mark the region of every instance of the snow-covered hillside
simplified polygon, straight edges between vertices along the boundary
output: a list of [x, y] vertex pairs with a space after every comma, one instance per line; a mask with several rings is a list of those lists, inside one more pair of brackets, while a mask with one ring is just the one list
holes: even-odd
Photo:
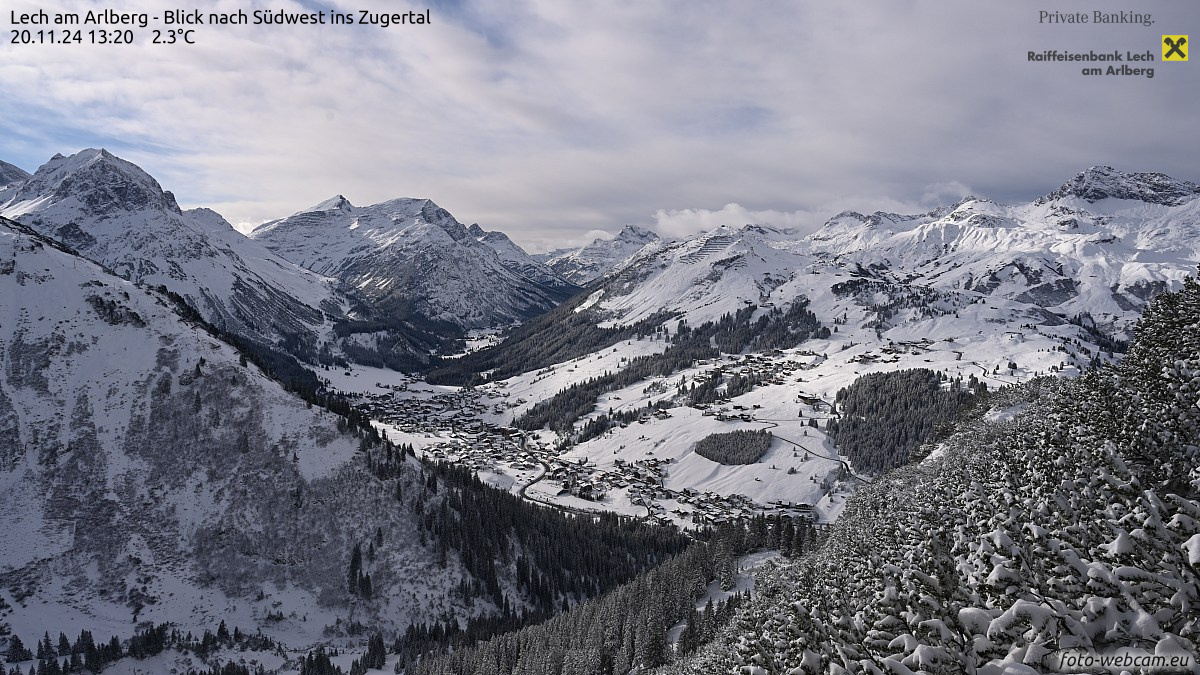
[[613, 239], [598, 238], [589, 244], [576, 249], [561, 249], [534, 256], [545, 263], [553, 270], [563, 277], [579, 285], [586, 285], [607, 274], [620, 270], [624, 263], [644, 249], [660, 242], [658, 235], [653, 232], [627, 224]]
[[[977, 303], [1004, 309], [1037, 325], [1086, 314], [1108, 334], [1127, 339], [1129, 328], [1150, 296], [1178, 286], [1200, 257], [1200, 188], [1159, 174], [1123, 174], [1106, 166], [1083, 171], [1068, 183], [1033, 203], [1009, 207], [976, 197], [920, 215], [840, 213], [813, 235], [802, 239], [766, 227], [719, 228], [666, 247], [626, 268], [615, 280], [595, 292], [590, 303], [609, 312], [612, 321], [631, 322], [665, 309], [681, 313], [691, 323], [712, 319], [746, 304], [777, 304], [802, 295], [811, 299], [819, 316], [845, 316], [848, 326], [867, 324], [882, 331], [919, 318], [900, 312], [886, 318], [869, 308], [881, 304], [877, 293], [943, 294], [945, 307]], [[858, 291], [845, 285], [853, 278]]]
[[[1146, 301], [1164, 290], [1178, 288], [1200, 259], [1200, 204], [1195, 185], [1156, 174], [1123, 174], [1104, 167], [1091, 169], [1034, 203], [1007, 207], [975, 197], [922, 215], [841, 213], [808, 238], [763, 226], [723, 227], [680, 241], [647, 246], [586, 297], [545, 317], [555, 319], [478, 359], [484, 370], [505, 375], [481, 389], [502, 401], [486, 419], [497, 424], [519, 424], [538, 402], [549, 401], [553, 443], [567, 443], [560, 461], [587, 462], [585, 476], [604, 496], [587, 506], [571, 495], [556, 494], [571, 481], [546, 480], [527, 490], [545, 501], [630, 512], [649, 505], [651, 512], [684, 524], [712, 513], [700, 504], [680, 504], [679, 496], [693, 490], [726, 498], [741, 493], [763, 506], [782, 501], [814, 503], [823, 518], [833, 519], [841, 507], [837, 484], [846, 456], [840, 455], [824, 429], [836, 393], [863, 375], [912, 368], [932, 369], [945, 384], [978, 382], [992, 389], [1047, 374], [1077, 375], [1094, 364], [1117, 360]], [[668, 354], [652, 375], [619, 379], [641, 356], [669, 351], [671, 336], [725, 316], [748, 316], [741, 331], [750, 336], [757, 321], [771, 323], [804, 306], [825, 328], [797, 346], [676, 361]], [[777, 441], [755, 465], [728, 466], [694, 455], [693, 446], [707, 435], [736, 429], [772, 431]], [[652, 497], [631, 493], [627, 465], [653, 461], [660, 489]], [[560, 351], [566, 310], [572, 312], [572, 341], [599, 345], [565, 360], [541, 362], [539, 354]], [[606, 329], [661, 322], [635, 338], [611, 341], [579, 329], [587, 321]], [[688, 405], [689, 390], [714, 384], [727, 399], [707, 408]], [[512, 377], [505, 349], [530, 372]], [[740, 378], [736, 394], [725, 393]], [[747, 378], [757, 382], [744, 392]]]
[[975, 673], [991, 675], [1082, 671], [1078, 658], [1114, 661], [1091, 672], [1195, 672], [1200, 661], [1196, 629], [1200, 555], [1200, 359], [1200, 285], [1190, 278], [1180, 293], [1162, 296], [1146, 314], [1129, 355], [1117, 368], [1067, 382], [1042, 382], [1010, 393], [1014, 402], [1024, 399], [1029, 407], [1009, 422], [974, 424], [948, 440], [941, 457], [893, 473], [862, 490], [850, 503], [822, 551], [797, 561], [780, 560], [757, 578], [757, 597], [712, 644], [662, 672], [683, 675], [726, 673]]
[[281, 256], [311, 270], [338, 278], [373, 305], [377, 313], [396, 319], [421, 318], [466, 330], [512, 323], [545, 312], [575, 292], [575, 287], [551, 274], [512, 243], [480, 230], [473, 234], [446, 211], [427, 199], [397, 199], [366, 207], [356, 207], [340, 195], [299, 213], [258, 226], [250, 236]]
[[[338, 635], [346, 619], [402, 630], [412, 620], [433, 620], [448, 611], [470, 614], [447, 594], [465, 575], [456, 558], [438, 565], [411, 510], [396, 502], [399, 491], [416, 494], [423, 482], [411, 459], [387, 481], [377, 480], [361, 458], [362, 436], [347, 431], [346, 420], [289, 394], [227, 344], [183, 320], [168, 297], [112, 275], [21, 225], [0, 219], [0, 520], [0, 595], [4, 628], [26, 638], [88, 629], [99, 635], [128, 637], [142, 622], [175, 622], [182, 631], [214, 630], [219, 620], [252, 632], [258, 628], [295, 648]], [[351, 596], [346, 580], [353, 545], [372, 552], [361, 568], [372, 575], [375, 602]]]
[[344, 316], [347, 302], [333, 288], [333, 281], [286, 261], [238, 233], [228, 222], [211, 210], [181, 211], [173, 196], [140, 168], [103, 150], [88, 149], [66, 158], [58, 154], [25, 181], [1, 195], [0, 213], [66, 243], [127, 279], [151, 285], [163, 285], [186, 298], [209, 322], [250, 339], [272, 345], [290, 344], [293, 351], [315, 352], [320, 344], [330, 339], [333, 321]]
[[[28, 173], [16, 166], [0, 160], [0, 188], [5, 188], [17, 183], [21, 183], [29, 179], [30, 175]], [[3, 193], [0, 191], [0, 198], [3, 198]]]
[[468, 230], [475, 239], [494, 250], [503, 265], [516, 274], [536, 284], [552, 289], [559, 289], [572, 292], [576, 290], [570, 281], [526, 252], [501, 231], [485, 231], [477, 224], [472, 224]]
[[[1196, 567], [1200, 560], [1200, 331], [1200, 284], [1188, 278], [1181, 293], [1160, 295], [1145, 313], [1132, 348], [1120, 365], [1073, 380], [1042, 378], [999, 393], [990, 401], [1002, 411], [964, 424], [941, 445], [941, 454], [881, 476], [850, 499], [838, 524], [774, 535], [768, 519], [717, 528], [716, 537], [603, 599], [574, 609], [544, 624], [421, 661], [412, 671], [424, 675], [475, 675], [479, 673], [652, 673], [660, 675], [806, 675], [863, 673], [909, 675], [1031, 675], [1066, 672], [1198, 672], [1196, 599], [1200, 594]], [[752, 595], [726, 611], [705, 601], [715, 590], [736, 588], [736, 579], [723, 564], [732, 551], [761, 551], [741, 560], [749, 565], [768, 557], [756, 573]], [[747, 544], [744, 550], [731, 546], [722, 531]], [[714, 564], [686, 567], [693, 555]]]

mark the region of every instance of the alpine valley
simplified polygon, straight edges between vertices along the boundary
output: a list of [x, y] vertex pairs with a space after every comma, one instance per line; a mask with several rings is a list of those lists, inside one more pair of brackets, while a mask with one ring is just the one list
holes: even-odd
[[974, 196], [921, 214], [840, 212], [811, 234], [740, 222], [675, 240], [632, 225], [583, 247], [530, 255], [503, 233], [461, 223], [427, 198], [401, 198], [361, 207], [339, 196], [242, 234], [212, 209], [183, 210], [151, 175], [102, 149], [54, 157], [32, 174], [0, 161], [0, 597], [0, 673], [361, 673], [380, 668], [399, 673], [1029, 673], [1056, 671], [1061, 650], [1199, 658], [1200, 548], [1200, 286], [1200, 186], [1161, 174], [1091, 167], [1028, 204], [1005, 205]]

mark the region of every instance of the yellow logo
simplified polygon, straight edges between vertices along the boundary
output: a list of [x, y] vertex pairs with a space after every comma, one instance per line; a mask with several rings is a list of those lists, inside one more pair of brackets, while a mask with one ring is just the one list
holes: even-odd
[[1188, 35], [1163, 35], [1163, 61], [1188, 61]]

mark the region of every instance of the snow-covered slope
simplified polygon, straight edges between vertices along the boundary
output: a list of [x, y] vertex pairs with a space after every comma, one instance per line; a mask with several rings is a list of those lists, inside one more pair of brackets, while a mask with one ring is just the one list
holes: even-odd
[[1173, 669], [1148, 657], [1175, 658], [1174, 672], [1197, 672], [1196, 600], [1200, 592], [1196, 571], [1200, 558], [1200, 476], [1197, 466], [1200, 423], [1200, 332], [1200, 285], [1189, 279], [1180, 293], [1160, 297], [1147, 312], [1130, 353], [1116, 369], [1068, 382], [1041, 382], [1009, 394], [1029, 399], [1028, 409], [1010, 422], [977, 424], [948, 439], [942, 457], [895, 471], [856, 494], [821, 551], [796, 561], [779, 561], [756, 579], [756, 598], [709, 647], [661, 672], [682, 675], [722, 673], [976, 673], [988, 675], [1081, 671], [1080, 660], [1121, 664], [1093, 672], [1165, 672]]
[[[661, 485], [668, 490], [747, 495], [762, 505], [782, 498], [815, 504], [824, 518], [833, 519], [844, 503], [829, 486], [845, 460], [824, 430], [808, 424], [837, 416], [830, 406], [837, 392], [865, 374], [922, 367], [961, 387], [976, 381], [991, 389], [1048, 374], [1075, 375], [1098, 363], [1117, 360], [1146, 301], [1164, 290], [1178, 288], [1200, 259], [1200, 202], [1194, 185], [1157, 175], [1130, 174], [1102, 168], [1088, 170], [1043, 199], [1012, 207], [974, 198], [921, 215], [841, 213], [808, 238], [763, 226], [721, 227], [684, 240], [649, 246], [569, 308], [576, 320], [560, 319], [473, 358], [499, 381], [482, 387], [502, 400], [492, 420], [516, 424], [542, 400], [554, 403], [552, 442], [572, 445], [561, 455], [611, 473], [634, 461], [670, 461]], [[747, 354], [665, 359], [651, 374], [625, 375], [637, 356], [673, 348], [662, 339], [725, 317], [749, 316], [735, 333], [749, 335], [795, 309], [806, 307], [822, 325], [801, 344], [780, 350], [749, 347]], [[734, 429], [770, 430], [779, 442], [755, 465], [729, 467], [695, 456], [691, 446], [705, 435]], [[754, 386], [705, 410], [688, 405], [687, 391], [714, 382], [725, 392], [735, 377], [758, 379]], [[662, 323], [661, 329], [642, 327], [638, 338], [605, 339], [606, 333], [581, 331], [578, 324], [594, 322], [601, 328], [630, 327], [642, 322]], [[590, 353], [570, 352], [570, 358], [542, 361], [541, 354], [554, 353], [569, 322], [573, 344], [596, 344]], [[628, 509], [630, 501], [613, 489], [601, 508]], [[669, 495], [655, 499], [669, 515], [677, 508]], [[513, 377], [510, 362], [524, 364], [529, 372]], [[607, 429], [602, 435], [582, 432], [589, 427]]]
[[0, 187], [7, 187], [17, 183], [22, 183], [30, 178], [30, 174], [16, 166], [0, 160]]
[[172, 195], [138, 167], [103, 150], [87, 149], [67, 158], [57, 154], [24, 183], [7, 195], [0, 213], [66, 243], [125, 278], [149, 285], [163, 285], [186, 298], [207, 320], [231, 332], [268, 344], [288, 343], [293, 351], [313, 351], [329, 336], [333, 320], [344, 315], [346, 302], [333, 289], [333, 282], [285, 260], [238, 233], [219, 215], [207, 209], [182, 212]]
[[558, 280], [530, 278], [527, 270], [542, 269], [515, 246], [506, 247], [480, 241], [450, 214], [427, 199], [397, 199], [366, 207], [356, 207], [339, 195], [303, 212], [261, 225], [250, 236], [283, 257], [316, 272], [335, 277], [369, 300], [377, 310], [399, 318], [422, 318], [463, 328], [478, 328], [510, 323], [543, 313], [574, 293], [575, 287]]
[[567, 293], [573, 293], [578, 290], [572, 283], [526, 252], [501, 231], [485, 231], [476, 223], [468, 228], [469, 233], [478, 241], [486, 245], [496, 252], [502, 264], [511, 271], [535, 284]]
[[614, 239], [597, 238], [589, 244], [577, 249], [561, 249], [537, 256], [559, 275], [581, 285], [585, 285], [609, 273], [620, 269], [624, 263], [648, 246], [657, 245], [660, 240], [656, 233], [627, 224]]
[[1048, 195], [1028, 205], [1004, 206], [982, 199], [967, 199], [951, 207], [919, 216], [841, 214], [810, 238], [811, 250], [845, 264], [860, 265], [936, 289], [969, 291], [989, 301], [1010, 300], [1068, 317], [1087, 313], [1109, 332], [1128, 338], [1129, 327], [1149, 298], [1165, 289], [1178, 287], [1200, 256], [1200, 187], [1158, 174], [1122, 174], [1106, 166], [1087, 170]]
[[884, 330], [915, 317], [883, 316], [873, 309], [883, 299], [871, 296], [884, 288], [945, 295], [949, 307], [980, 303], [1051, 321], [1051, 314], [1067, 319], [1087, 313], [1105, 331], [1126, 339], [1131, 325], [1150, 296], [1178, 286], [1200, 256], [1200, 187], [1158, 174], [1124, 174], [1105, 166], [1086, 170], [1046, 197], [1027, 205], [1007, 206], [976, 197], [921, 215], [840, 213], [810, 237], [799, 239], [763, 227], [720, 228], [668, 246], [630, 266], [592, 296], [592, 304], [610, 312], [613, 320], [627, 323], [664, 309], [682, 313], [694, 324], [751, 303], [777, 303], [803, 294], [813, 300], [816, 313], [828, 317], [849, 313], [846, 321]]
[[[424, 544], [413, 512], [397, 504], [396, 492], [420, 490], [418, 471], [410, 460], [388, 481], [376, 480], [361, 457], [362, 438], [346, 431], [345, 420], [287, 393], [229, 346], [181, 319], [169, 297], [117, 277], [24, 226], [0, 218], [0, 523], [0, 600], [5, 628], [25, 638], [89, 629], [97, 635], [129, 637], [141, 622], [171, 622], [198, 635], [222, 621], [252, 632], [259, 627], [291, 646], [304, 646], [338, 632], [333, 624], [352, 615], [364, 623], [403, 629], [409, 621], [438, 619], [454, 603], [441, 601], [464, 574], [456, 559], [442, 567]], [[371, 543], [371, 555], [362, 568], [373, 576], [375, 603], [350, 597], [346, 569], [353, 545]]]

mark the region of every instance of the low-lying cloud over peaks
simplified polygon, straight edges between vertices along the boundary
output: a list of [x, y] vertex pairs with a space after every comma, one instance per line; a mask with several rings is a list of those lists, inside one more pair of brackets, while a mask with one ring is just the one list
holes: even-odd
[[[289, 214], [338, 192], [363, 205], [401, 196], [430, 197], [464, 221], [506, 231], [518, 242], [584, 241], [592, 230], [615, 232], [625, 223], [653, 226], [668, 237], [716, 224], [765, 223], [811, 230], [842, 208], [920, 210], [959, 199], [967, 190], [1003, 201], [1033, 198], [1092, 164], [1165, 172], [1195, 180], [1194, 158], [1179, 148], [1195, 135], [1192, 111], [1200, 105], [1195, 65], [1158, 63], [1156, 78], [1085, 77], [1074, 64], [1027, 63], [1025, 53], [1055, 48], [1152, 50], [1164, 32], [1187, 33], [1198, 17], [1192, 5], [1150, 0], [1138, 8], [1155, 16], [1155, 26], [1039, 26], [1036, 10], [1017, 3], [749, 3], [736, 6], [665, 0], [622, 4], [460, 0], [431, 3], [430, 26], [196, 26], [195, 45], [150, 45], [148, 33], [131, 45], [9, 45], [0, 67], [0, 94], [13, 103], [3, 113], [0, 158], [32, 171], [54, 153], [101, 145], [143, 166], [187, 206], [212, 206], [232, 222], [255, 223]], [[315, 11], [310, 2], [220, 0], [209, 11]], [[425, 4], [337, 0], [317, 9], [347, 12], [425, 10]], [[95, 9], [95, 2], [64, 0], [62, 11]], [[160, 14], [170, 3], [144, 0], [137, 10]], [[38, 10], [35, 0], [12, 0], [13, 12]], [[1116, 0], [1097, 0], [1096, 10], [1121, 10]]]

